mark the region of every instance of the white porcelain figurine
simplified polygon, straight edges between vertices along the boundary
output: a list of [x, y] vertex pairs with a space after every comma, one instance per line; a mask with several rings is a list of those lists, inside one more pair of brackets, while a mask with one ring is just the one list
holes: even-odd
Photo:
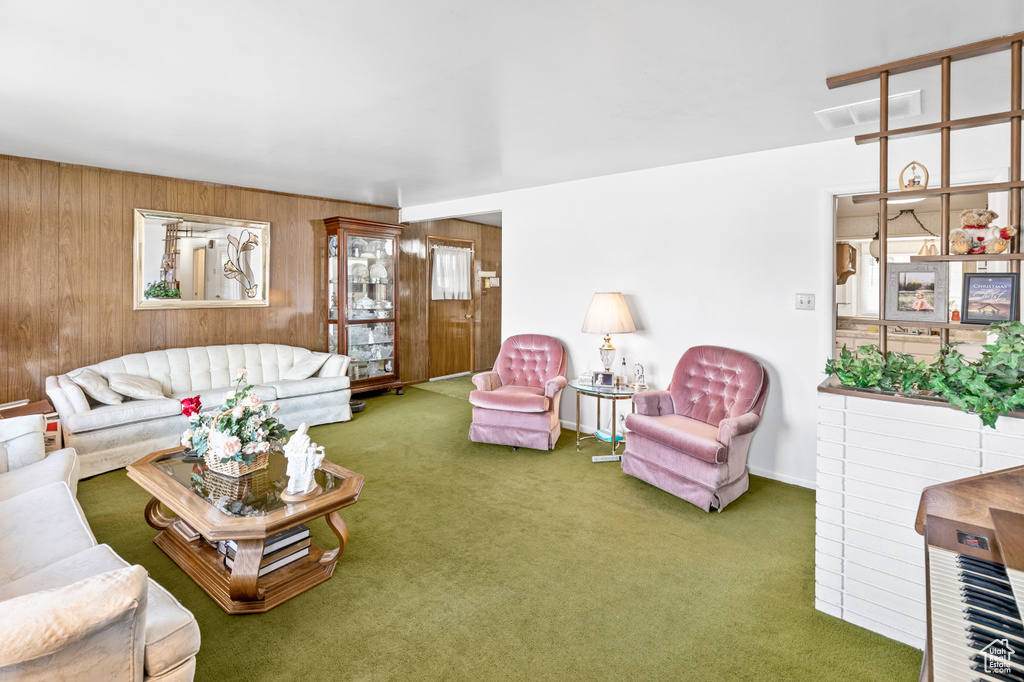
[[286, 473], [289, 477], [288, 486], [281, 496], [285, 501], [307, 499], [316, 495], [318, 486], [314, 479], [314, 472], [324, 460], [325, 455], [323, 446], [318, 446], [310, 440], [307, 434], [308, 424], [302, 423], [283, 448], [287, 463]]

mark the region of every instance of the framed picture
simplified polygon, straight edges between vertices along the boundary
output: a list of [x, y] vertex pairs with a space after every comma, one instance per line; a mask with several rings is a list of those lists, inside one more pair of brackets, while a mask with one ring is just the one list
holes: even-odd
[[960, 321], [966, 324], [988, 324], [1018, 319], [1019, 273], [999, 273], [995, 274], [975, 273], [964, 273], [963, 278], [963, 308]]
[[593, 385], [596, 386], [610, 387], [614, 385], [614, 373], [610, 372], [593, 372]]
[[948, 268], [946, 263], [935, 263], [887, 263], [887, 277], [885, 319], [890, 320], [926, 323], [945, 323], [948, 304]]

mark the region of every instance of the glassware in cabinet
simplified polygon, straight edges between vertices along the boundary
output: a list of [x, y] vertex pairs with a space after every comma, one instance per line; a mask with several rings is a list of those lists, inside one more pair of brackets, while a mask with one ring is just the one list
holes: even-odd
[[394, 322], [367, 322], [348, 325], [348, 339], [347, 354], [350, 359], [350, 380], [355, 381], [395, 375], [396, 359], [394, 355]]

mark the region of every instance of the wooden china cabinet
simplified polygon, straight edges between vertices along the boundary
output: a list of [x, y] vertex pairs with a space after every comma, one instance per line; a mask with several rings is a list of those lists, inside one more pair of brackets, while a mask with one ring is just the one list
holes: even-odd
[[399, 296], [399, 238], [402, 226], [366, 220], [336, 217], [324, 220], [327, 227], [327, 261], [328, 351], [350, 357], [349, 376], [353, 393], [394, 388], [401, 394], [402, 384], [399, 379]]

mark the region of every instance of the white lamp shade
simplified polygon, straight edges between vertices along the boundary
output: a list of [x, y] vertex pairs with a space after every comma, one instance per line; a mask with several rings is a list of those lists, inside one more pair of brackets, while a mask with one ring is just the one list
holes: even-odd
[[602, 334], [625, 333], [635, 332], [636, 328], [623, 295], [619, 292], [604, 292], [602, 293], [595, 293], [590, 303], [582, 328], [582, 332]]

